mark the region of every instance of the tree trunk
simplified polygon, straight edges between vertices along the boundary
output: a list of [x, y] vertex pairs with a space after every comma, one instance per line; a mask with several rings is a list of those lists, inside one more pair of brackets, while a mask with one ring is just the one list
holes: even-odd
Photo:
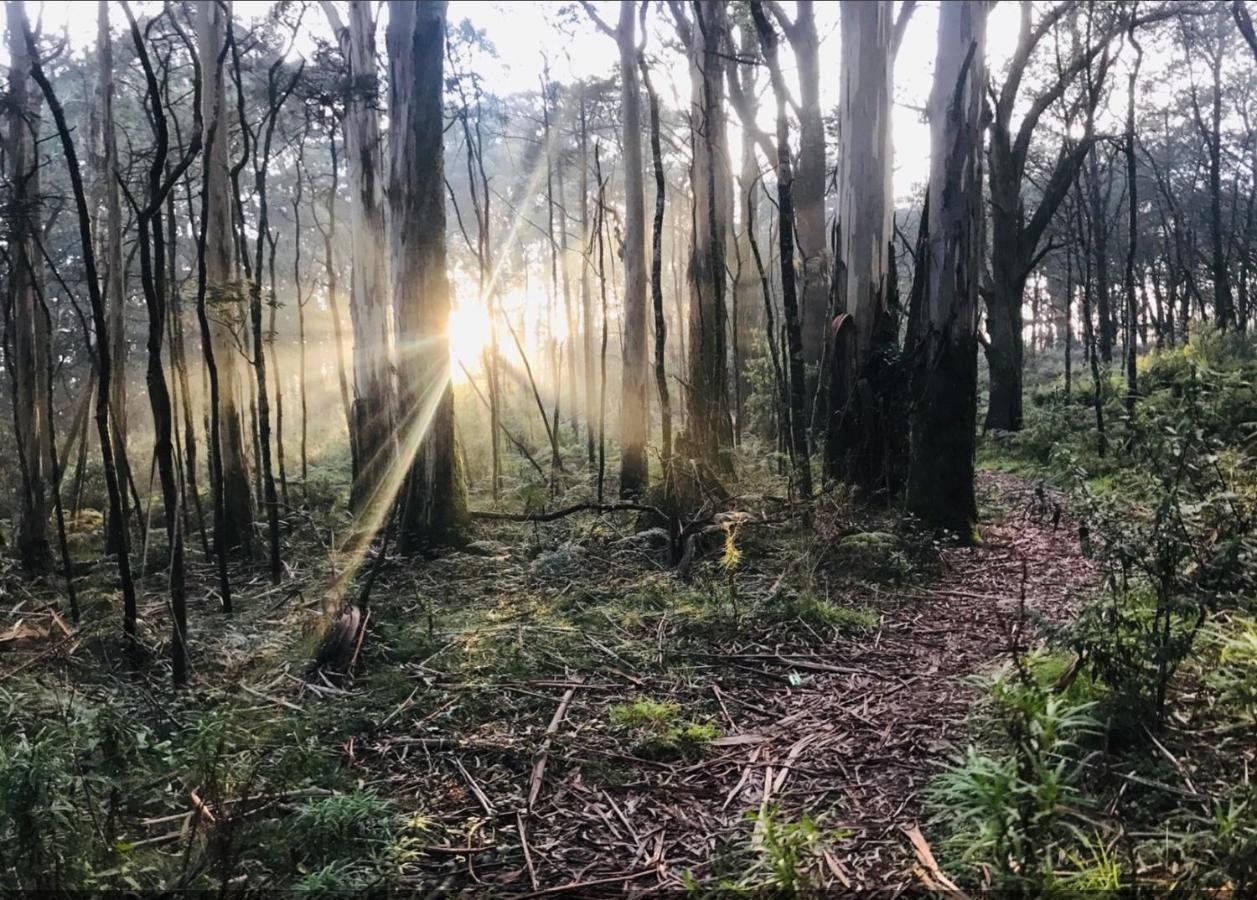
[[782, 288], [782, 303], [785, 321], [785, 344], [787, 349], [788, 399], [790, 450], [794, 465], [794, 486], [802, 498], [809, 499], [812, 493], [810, 458], [807, 434], [805, 374], [805, 365], [794, 257], [793, 171], [790, 155], [786, 92], [777, 57], [778, 37], [765, 15], [760, 0], [752, 0], [751, 9], [768, 65], [776, 104], [776, 171], [778, 202], [778, 235]]
[[893, 213], [891, 112], [893, 89], [893, 54], [894, 10], [890, 4], [854, 4], [842, 6], [842, 92], [839, 108], [839, 239], [836, 293], [838, 310], [850, 316], [852, 338], [837, 343], [828, 364], [842, 370], [841, 382], [848, 389], [839, 397], [830, 391], [826, 454], [827, 472], [873, 492], [894, 490], [899, 477], [891, 474], [900, 467], [892, 446], [905, 443], [890, 439], [898, 424], [891, 421], [896, 369], [888, 354], [896, 342], [898, 328], [891, 320]]
[[1216, 43], [1211, 59], [1211, 73], [1213, 85], [1211, 117], [1206, 140], [1209, 158], [1209, 221], [1211, 244], [1211, 269], [1214, 291], [1214, 308], [1218, 327], [1225, 331], [1235, 325], [1235, 314], [1228, 267], [1224, 246], [1221, 176], [1222, 146], [1221, 124], [1222, 116], [1222, 93], [1223, 87], [1221, 73], [1222, 61], [1225, 54], [1224, 43], [1229, 23], [1224, 11], [1217, 13]]
[[338, 300], [338, 273], [333, 245], [337, 229], [336, 209], [339, 180], [338, 158], [334, 130], [329, 136], [331, 179], [326, 201], [328, 213], [327, 227], [320, 225], [324, 248], [324, 266], [326, 278], [327, 302], [331, 320], [339, 394], [349, 439], [351, 458], [351, 470], [356, 481], [362, 468], [362, 461], [358, 446], [345, 357], [343, 328]]
[[1100, 178], [1099, 147], [1092, 149], [1089, 181], [1091, 209], [1092, 243], [1095, 260], [1095, 306], [1098, 319], [1097, 342], [1101, 361], [1106, 365], [1111, 365], [1115, 338], [1115, 322], [1112, 308], [1108, 262], [1108, 209], [1112, 183], [1111, 167], [1105, 166], [1109, 189], [1101, 192]]
[[[396, 401], [392, 375], [392, 342], [389, 330], [389, 292], [383, 178], [382, 142], [380, 137], [375, 25], [372, 3], [350, 2], [348, 26], [343, 28], [332, 4], [324, 2], [349, 71], [349, 89], [346, 96], [343, 126], [349, 185], [352, 259], [350, 306], [353, 337], [353, 400], [350, 427], [353, 432], [358, 464], [351, 494], [351, 506], [358, 511], [376, 494], [396, 450], [393, 428]], [[380, 503], [390, 498], [378, 496]]]
[[648, 67], [643, 56], [638, 56], [649, 103], [650, 143], [655, 185], [655, 202], [652, 226], [651, 255], [651, 291], [654, 321], [654, 372], [661, 413], [661, 452], [665, 498], [670, 500], [675, 486], [673, 479], [672, 418], [670, 394], [667, 382], [666, 357], [667, 326], [663, 300], [662, 271], [662, 235], [666, 207], [665, 203], [666, 181], [661, 149], [659, 99], [651, 80]]
[[623, 358], [620, 421], [621, 464], [620, 469], [620, 496], [627, 497], [642, 495], [648, 485], [648, 463], [646, 447], [649, 436], [647, 389], [649, 379], [648, 358], [647, 282], [641, 112], [635, 33], [636, 4], [630, 0], [622, 0], [616, 40], [619, 46], [623, 129], [623, 166], [625, 182], [624, 254], [625, 292], [623, 303]]
[[[820, 71], [818, 38], [812, 0], [799, 0], [794, 24], [787, 33], [798, 65], [799, 92], [799, 149], [793, 189], [798, 247], [802, 262], [803, 282], [800, 297], [804, 357], [806, 365], [816, 365], [821, 361], [830, 303], [830, 277], [825, 218], [826, 169], [825, 136], [819, 92]], [[885, 3], [844, 4], [842, 10], [844, 21], [853, 8], [866, 7], [864, 11], [893, 21], [893, 10]], [[861, 126], [884, 132], [889, 142], [889, 122], [863, 120]], [[870, 222], [877, 228], [878, 219], [874, 217]], [[881, 252], [886, 252], [888, 238]]]
[[589, 162], [588, 145], [588, 128], [586, 102], [586, 85], [582, 83], [579, 95], [579, 138], [581, 163], [579, 182], [581, 231], [583, 246], [580, 279], [581, 335], [584, 376], [584, 403], [586, 414], [586, 448], [588, 465], [592, 467], [596, 461], [594, 408], [596, 379], [595, 368], [593, 303], [590, 275], [595, 237], [591, 231], [589, 213], [590, 201], [588, 179]]
[[18, 557], [27, 572], [43, 572], [51, 563], [46, 496], [46, 404], [49, 334], [44, 318], [38, 314], [42, 266], [36, 245], [41, 229], [40, 170], [36, 152], [40, 103], [29, 82], [31, 57], [27, 44], [28, 23], [23, 1], [7, 3], [10, 51], [8, 129], [6, 153], [9, 162], [10, 204], [14, 211], [7, 240], [10, 260], [9, 283], [13, 359], [12, 374], [15, 385], [14, 414], [22, 492], [21, 510], [17, 533]]
[[390, 162], [388, 194], [391, 213], [392, 282], [397, 343], [406, 350], [399, 357], [401, 459], [410, 464], [401, 493], [400, 550], [412, 554], [425, 544], [458, 542], [468, 521], [466, 489], [455, 443], [455, 411], [449, 375], [448, 321], [450, 306], [446, 267], [443, 156], [443, 68], [447, 3], [442, 0], [416, 5], [402, 0], [390, 0], [386, 40], [389, 60]]
[[1007, 133], [993, 129], [991, 136], [990, 166], [991, 252], [990, 264], [991, 280], [989, 291], [985, 294], [989, 340], [986, 355], [990, 372], [990, 397], [984, 428], [988, 430], [1018, 431], [1023, 425], [1022, 345], [1024, 284], [1029, 271], [1028, 251], [1023, 242], [1024, 210], [1021, 194], [1021, 177]]
[[267, 83], [268, 106], [260, 156], [256, 151], [253, 155], [255, 170], [255, 195], [258, 205], [258, 217], [252, 282], [250, 286], [250, 311], [253, 339], [252, 353], [256, 384], [258, 435], [264, 502], [267, 514], [270, 570], [272, 583], [279, 584], [282, 574], [281, 546], [276, 485], [272, 464], [270, 404], [266, 370], [265, 333], [263, 328], [262, 291], [266, 245], [269, 234], [269, 206], [267, 190], [267, 178], [276, 121], [287, 97], [291, 94], [301, 70], [294, 74], [285, 88], [281, 90], [276, 79], [277, 65], [273, 65], [268, 72]]
[[208, 123], [217, 110], [221, 120], [204, 152], [208, 155], [204, 219], [207, 304], [211, 309], [210, 330], [217, 376], [218, 449], [221, 467], [223, 508], [222, 534], [216, 531], [215, 540], [228, 549], [252, 550], [253, 504], [245, 446], [243, 419], [239, 406], [242, 388], [237, 359], [240, 354], [238, 331], [244, 327], [245, 306], [235, 283], [233, 214], [229, 188], [227, 111], [220, 60], [228, 24], [223, 7], [213, 0], [198, 0], [198, 35], [201, 70], [206, 73], [202, 97], [203, 120]]
[[1136, 337], [1137, 321], [1137, 306], [1135, 265], [1139, 222], [1136, 161], [1135, 152], [1135, 119], [1136, 85], [1143, 53], [1132, 28], [1129, 38], [1136, 51], [1136, 59], [1128, 77], [1126, 128], [1124, 143], [1128, 200], [1128, 244], [1124, 277], [1126, 298], [1125, 311], [1125, 348], [1124, 359], [1127, 384], [1126, 405], [1128, 415], [1134, 416], [1137, 393]]
[[693, 27], [688, 38], [691, 80], [691, 185], [693, 200], [692, 254], [689, 266], [689, 388], [687, 392], [687, 419], [683, 451], [719, 474], [732, 473], [732, 423], [729, 412], [726, 286], [726, 256], [732, 180], [730, 168], [725, 108], [723, 42], [727, 27], [727, 10], [724, 1], [693, 5]]
[[97, 391], [95, 416], [109, 503], [107, 513], [114, 538], [121, 551], [117, 556], [124, 609], [124, 638], [128, 654], [134, 660], [138, 659], [137, 626], [137, 596], [131, 570], [127, 542], [127, 533], [121, 518], [121, 489], [112, 454], [108, 403], [112, 365], [109, 349], [107, 317], [95, 260], [95, 247], [86, 195], [72, 135], [61, 107], [37, 60], [31, 57], [34, 41], [30, 33], [23, 2], [9, 2], [7, 10], [10, 33], [14, 43], [11, 52], [11, 72], [19, 73], [18, 85], [24, 105], [26, 89], [25, 74], [29, 69], [49, 103], [63, 151], [76, 207], [80, 247], [91, 308], [93, 326], [98, 337], [96, 353]]
[[938, 47], [930, 105], [931, 165], [929, 185], [930, 229], [927, 254], [920, 262], [929, 266], [922, 316], [922, 339], [912, 386], [911, 447], [907, 500], [909, 509], [929, 524], [957, 532], [962, 540], [970, 540], [976, 520], [974, 469], [977, 384], [977, 347], [978, 283], [981, 271], [983, 203], [982, 198], [982, 117], [985, 83], [985, 39], [987, 4], [982, 0], [957, 0], [940, 7]]
[[[126, 451], [127, 437], [127, 380], [125, 376], [128, 346], [125, 330], [125, 268], [123, 260], [123, 228], [119, 188], [115, 173], [118, 167], [114, 104], [113, 54], [109, 28], [109, 3], [99, 0], [96, 57], [98, 72], [93, 113], [99, 124], [96, 144], [98, 196], [93, 204], [93, 211], [102, 203], [105, 210], [105, 237], [99, 249], [103, 258], [108, 321], [110, 330], [111, 354], [116, 373], [111, 396], [115, 465], [125, 481], [129, 468]], [[124, 491], [121, 498], [123, 521], [127, 524], [131, 513], [128, 493]], [[116, 553], [118, 548], [110, 546], [108, 551]]]

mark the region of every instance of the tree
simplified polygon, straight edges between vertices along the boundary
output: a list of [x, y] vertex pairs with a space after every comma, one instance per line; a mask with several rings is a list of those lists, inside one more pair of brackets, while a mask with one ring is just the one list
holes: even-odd
[[7, 154], [12, 211], [8, 240], [10, 260], [7, 332], [11, 343], [11, 373], [14, 383], [13, 411], [22, 486], [22, 500], [17, 539], [19, 557], [25, 569], [32, 572], [45, 571], [51, 558], [47, 530], [47, 429], [46, 404], [49, 337], [46, 322], [39, 310], [43, 266], [37, 248], [42, 229], [40, 164], [37, 157], [39, 101], [29, 82], [32, 57], [27, 44], [28, 21], [23, 0], [11, 0], [7, 4], [10, 55]]
[[[252, 550], [253, 504], [244, 440], [242, 415], [238, 405], [242, 387], [237, 359], [241, 354], [240, 333], [245, 326], [243, 295], [235, 276], [232, 207], [228, 169], [228, 137], [223, 71], [219, 59], [224, 54], [226, 31], [230, 25], [222, 5], [212, 0], [198, 0], [198, 42], [201, 70], [207, 74], [202, 92], [202, 120], [207, 133], [204, 150], [206, 157], [203, 217], [206, 303], [214, 364], [218, 383], [212, 416], [217, 417], [216, 464], [211, 466], [222, 483], [213, 487], [217, 496], [221, 497], [222, 523], [215, 530], [215, 541], [226, 549]], [[209, 141], [209, 124], [222, 119]]]
[[929, 108], [931, 140], [928, 247], [917, 265], [928, 265], [920, 331], [919, 358], [913, 374], [907, 507], [929, 524], [956, 531], [964, 541], [970, 539], [976, 518], [974, 470], [977, 382], [977, 339], [978, 289], [982, 249], [982, 117], [985, 82], [985, 39], [987, 4], [984, 0], [956, 0], [940, 7], [937, 59]]
[[334, 5], [326, 0], [322, 4], [335, 34], [348, 71], [343, 126], [350, 193], [350, 215], [352, 256], [350, 310], [354, 340], [352, 425], [358, 462], [350, 502], [357, 508], [377, 494], [395, 447], [393, 428], [395, 413], [395, 392], [392, 380], [392, 342], [389, 329], [388, 280], [382, 154], [378, 107], [379, 90], [376, 63], [376, 27], [370, 3], [350, 2], [348, 24], [343, 24]]
[[[666, 180], [661, 148], [659, 99], [651, 78], [643, 47], [638, 54], [642, 80], [647, 93], [649, 106], [650, 142], [655, 185], [655, 204], [652, 224], [651, 257], [651, 295], [654, 319], [654, 372], [661, 413], [661, 452], [665, 497], [674, 490], [673, 467], [672, 416], [670, 395], [667, 382], [666, 359], [667, 324], [664, 309], [662, 277], [662, 238], [666, 199]], [[647, 7], [642, 5], [643, 26], [645, 32], [644, 16]]]
[[121, 514], [121, 489], [112, 451], [109, 407], [110, 383], [113, 376], [106, 311], [95, 259], [95, 246], [87, 199], [72, 133], [51, 84], [42, 71], [21, 0], [16, 0], [7, 8], [13, 54], [11, 58], [11, 71], [22, 73], [23, 91], [26, 71], [34, 78], [50, 108], [69, 174], [75, 206], [78, 235], [91, 311], [92, 326], [96, 336], [95, 364], [97, 389], [95, 417], [108, 498], [108, 524], [115, 546], [119, 547], [117, 562], [124, 607], [123, 630], [128, 656], [134, 661], [138, 658], [137, 625], [138, 616], [137, 595], [129, 558], [127, 532]]
[[[1037, 207], [1028, 212], [1022, 194], [1033, 135], [1045, 112], [1062, 96], [1074, 79], [1106, 49], [1113, 32], [1103, 31], [1064, 61], [1044, 89], [1031, 98], [1020, 123], [1014, 126], [1013, 116], [1022, 107], [1021, 89], [1026, 70], [1037, 47], [1063, 17], [1078, 8], [1075, 2], [1063, 2], [1053, 7], [1034, 23], [1031, 3], [1022, 4], [1021, 28], [1007, 74], [994, 97], [990, 129], [989, 170], [991, 218], [990, 282], [983, 289], [989, 335], [987, 357], [992, 378], [986, 428], [1018, 430], [1022, 427], [1022, 309], [1025, 283], [1042, 256], [1040, 246], [1050, 221], [1066, 194], [1094, 140], [1090, 134], [1075, 142], [1066, 135], [1043, 186]], [[1095, 83], [1102, 83], [1110, 60], [1104, 52]], [[1099, 91], [1092, 91], [1085, 100], [1093, 111], [1099, 99]]]
[[885, 405], [894, 375], [894, 363], [886, 358], [896, 341], [897, 323], [893, 321], [890, 303], [894, 276], [891, 264], [894, 209], [892, 183], [893, 146], [890, 123], [893, 94], [893, 44], [896, 26], [890, 4], [855, 4], [842, 6], [842, 92], [839, 105], [838, 254], [835, 289], [837, 312], [845, 313], [834, 335], [834, 350], [829, 364], [833, 368], [826, 434], [826, 466], [828, 473], [872, 490], [893, 489], [891, 435], [899, 423], [889, 422]]
[[398, 351], [400, 456], [409, 467], [401, 487], [400, 550], [413, 553], [426, 544], [458, 542], [467, 521], [467, 501], [462, 469], [455, 442], [455, 415], [449, 369], [448, 323], [450, 304], [446, 266], [443, 145], [443, 68], [447, 3], [441, 0], [420, 4], [390, 0], [386, 41], [389, 69], [389, 104], [391, 128], [388, 195], [391, 217], [390, 244], [393, 303]]
[[776, 148], [775, 171], [777, 183], [778, 232], [782, 285], [782, 298], [788, 355], [787, 382], [790, 451], [794, 466], [795, 487], [804, 499], [811, 497], [811, 473], [805, 408], [804, 357], [794, 258], [793, 168], [790, 153], [787, 110], [788, 98], [777, 55], [778, 38], [772, 25], [767, 19], [760, 0], [752, 0], [751, 11], [769, 69], [776, 105]]
[[171, 658], [174, 684], [184, 684], [187, 672], [187, 636], [183, 530], [180, 520], [181, 495], [173, 445], [173, 418], [170, 395], [162, 359], [168, 296], [165, 236], [162, 213], [167, 196], [202, 149], [199, 104], [202, 82], [199, 71], [194, 72], [194, 108], [198, 117], [193, 129], [193, 138], [177, 163], [167, 173], [166, 168], [170, 147], [166, 102], [146, 49], [144, 37], [127, 4], [122, 3], [131, 27], [132, 39], [145, 76], [146, 96], [154, 133], [153, 153], [146, 179], [144, 196], [138, 200], [128, 193], [128, 199], [136, 215], [142, 284], [148, 316], [146, 381], [154, 425], [154, 452], [161, 486], [170, 559], [170, 589], [172, 620]]
[[[103, 259], [112, 358], [119, 373], [125, 373], [128, 345], [125, 327], [126, 291], [125, 265], [123, 259], [123, 229], [119, 186], [117, 177], [118, 161], [114, 105], [113, 53], [109, 25], [109, 5], [107, 0], [98, 3], [97, 74], [93, 112], [95, 132], [93, 144], [97, 196], [92, 206], [93, 212], [103, 205], [105, 212], [104, 238], [99, 249]], [[127, 421], [127, 381], [125, 377], [114, 378], [111, 400], [115, 465], [125, 482], [129, 470], [126, 448], [128, 434]], [[130, 519], [129, 494], [124, 490], [121, 496], [124, 525]], [[110, 546], [110, 551], [117, 552], [118, 548]], [[101, 230], [98, 226], [95, 231], [98, 236]]]
[[[830, 304], [829, 261], [825, 216], [826, 172], [826, 146], [819, 92], [820, 80], [819, 42], [813, 0], [798, 0], [795, 20], [789, 19], [780, 3], [770, 0], [764, 5], [773, 15], [792, 48], [798, 69], [799, 101], [797, 107], [799, 142], [793, 189], [798, 249], [801, 257], [803, 280], [800, 296], [800, 312], [805, 364], [820, 364]], [[886, 3], [843, 4], [844, 21], [850, 7], [886, 8], [886, 15], [892, 14]]]
[[618, 26], [613, 29], [583, 0], [582, 4], [597, 26], [616, 41], [620, 59], [623, 162], [625, 185], [624, 264], [622, 402], [620, 413], [620, 441], [621, 447], [620, 494], [625, 497], [640, 495], [648, 485], [648, 463], [646, 448], [649, 435], [647, 388], [649, 379], [647, 329], [647, 269], [646, 265], [641, 103], [637, 63], [635, 0], [621, 0]]
[[[262, 285], [264, 270], [264, 252], [269, 234], [269, 206], [267, 190], [267, 175], [271, 157], [275, 127], [280, 111], [301, 75], [303, 65], [296, 69], [281, 91], [277, 75], [283, 63], [283, 56], [277, 55], [267, 71], [267, 108], [260, 126], [262, 137], [250, 132], [244, 109], [240, 108], [240, 121], [247, 151], [252, 159], [254, 174], [254, 192], [258, 207], [256, 247], [249, 286], [249, 309], [253, 336], [252, 355], [257, 403], [257, 421], [264, 503], [267, 513], [271, 578], [274, 583], [279, 583], [282, 573], [278, 512], [278, 499], [271, 455], [271, 422], [262, 311]], [[236, 59], [236, 78], [240, 85], [239, 59]]]
[[[1223, 194], [1221, 175], [1223, 151], [1222, 112], [1223, 98], [1222, 63], [1228, 52], [1230, 32], [1224, 10], [1218, 9], [1210, 18], [1200, 24], [1199, 34], [1185, 40], [1190, 52], [1201, 50], [1209, 65], [1211, 92], [1208, 116], [1203, 113], [1195, 81], [1190, 84], [1190, 98], [1194, 121], [1206, 151], [1208, 161], [1209, 231], [1211, 256], [1210, 265], [1214, 295], [1213, 304], [1216, 323], [1223, 330], [1233, 327], [1236, 319], [1227, 258], [1224, 244], [1225, 238], [1222, 214]], [[1179, 18], [1185, 33], [1190, 29], [1188, 17]]]
[[689, 270], [689, 358], [686, 431], [682, 438], [684, 451], [718, 473], [732, 473], [731, 451], [733, 438], [728, 395], [728, 376], [726, 279], [729, 218], [732, 211], [732, 179], [729, 156], [725, 102], [725, 41], [728, 15], [725, 1], [692, 4], [692, 21], [677, 0], [670, 0], [678, 31], [688, 54], [691, 79], [690, 113], [692, 158], [690, 175], [693, 204], [691, 251]]

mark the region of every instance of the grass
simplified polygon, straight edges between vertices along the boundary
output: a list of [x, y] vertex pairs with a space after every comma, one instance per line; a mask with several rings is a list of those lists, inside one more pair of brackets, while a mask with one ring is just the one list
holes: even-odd
[[769, 622], [786, 624], [800, 622], [815, 628], [826, 629], [848, 634], [858, 634], [875, 630], [879, 623], [879, 616], [871, 610], [841, 606], [809, 593], [805, 593], [766, 603], [763, 609], [763, 619]]

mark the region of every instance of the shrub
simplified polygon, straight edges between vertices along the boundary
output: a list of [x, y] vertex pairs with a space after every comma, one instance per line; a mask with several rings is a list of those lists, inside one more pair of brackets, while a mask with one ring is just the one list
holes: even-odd
[[370, 857], [380, 850], [386, 839], [398, 823], [399, 817], [393, 804], [368, 791], [357, 791], [309, 800], [295, 812], [290, 826], [293, 846], [307, 863], [317, 868], [338, 860], [351, 860]]
[[929, 798], [938, 809], [946, 811], [949, 821], [945, 852], [969, 873], [988, 870], [994, 874], [997, 889], [1044, 889], [1059, 885], [1059, 868], [1068, 861], [1062, 854], [1062, 840], [1072, 836], [1082, 821], [1074, 812], [1089, 804], [1079, 785], [1087, 756], [1083, 748], [1084, 739], [1100, 728], [1090, 713], [1094, 703], [1079, 703], [1065, 695], [1043, 689], [1021, 669], [1014, 673], [1006, 668], [988, 682], [990, 705], [988, 713], [997, 733], [987, 746], [970, 746], [930, 787]]

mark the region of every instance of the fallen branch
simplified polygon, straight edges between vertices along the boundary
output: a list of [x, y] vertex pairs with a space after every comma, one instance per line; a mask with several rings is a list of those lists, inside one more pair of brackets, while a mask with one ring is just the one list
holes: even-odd
[[557, 731], [562, 722], [577, 687], [574, 683], [564, 694], [546, 730], [543, 742], [535, 760], [531, 776], [527, 807], [529, 811], [533, 810], [540, 791], [548, 758], [548, 752], [552, 737]]

